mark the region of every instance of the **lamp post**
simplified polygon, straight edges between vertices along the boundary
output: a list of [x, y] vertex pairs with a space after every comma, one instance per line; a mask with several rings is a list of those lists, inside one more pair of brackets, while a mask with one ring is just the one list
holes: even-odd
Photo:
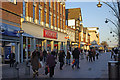
[[[118, 0], [117, 0], [117, 4], [116, 8], [112, 7], [111, 5], [106, 2], [102, 1], [99, 0], [99, 3], [98, 2], [97, 7], [101, 7], [102, 5], [100, 2], [102, 2], [108, 6], [114, 13], [114, 16], [117, 18], [118, 22], [119, 23], [115, 23], [111, 20], [106, 18], [105, 24], [106, 22], [107, 24], [109, 20], [112, 24], [114, 24], [117, 29], [118, 29], [118, 33], [117, 33], [119, 41], [118, 40], [119, 49], [120, 47], [120, 1]], [[114, 4], [114, 6], [115, 6], [115, 5]]]
[[[109, 20], [117, 28], [118, 32], [115, 31], [113, 31], [118, 36], [118, 48], [119, 48], [119, 50], [120, 50], [120, 1], [119, 0], [117, 0], [116, 4], [115, 3], [113, 3], [113, 6], [110, 5], [110, 4], [108, 4], [107, 2], [101, 1], [99, 0], [99, 3], [97, 4], [98, 7], [101, 7], [102, 5], [100, 4], [100, 2], [102, 2], [105, 4], [113, 11], [114, 15], [116, 18], [117, 19], [117, 23], [113, 22], [112, 20], [106, 18], [106, 20], [105, 23], [108, 23]], [[119, 55], [118, 55], [118, 71], [117, 71], [118, 74], [116, 74], [117, 75], [118, 80], [120, 79], [120, 76], [119, 76], [119, 65], [120, 65], [120, 51], [118, 51], [119, 52]], [[111, 75], [108, 76], [111, 77]], [[111, 71], [109, 70], [109, 72]], [[112, 32], [109, 32], [112, 33]], [[110, 66], [109, 66], [110, 67]], [[110, 68], [109, 68], [110, 69]], [[110, 74], [110, 73], [109, 73]]]
[[23, 62], [23, 49], [22, 51], [23, 47], [23, 39], [22, 34], [24, 33], [24, 29], [23, 31], [21, 27], [20, 29], [21, 30], [16, 32], [20, 34], [20, 50], [21, 58], [20, 62]]

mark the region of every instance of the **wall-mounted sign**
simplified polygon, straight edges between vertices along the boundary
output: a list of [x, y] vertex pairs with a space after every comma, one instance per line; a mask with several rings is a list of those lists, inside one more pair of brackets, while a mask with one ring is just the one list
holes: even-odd
[[44, 29], [43, 33], [43, 37], [55, 39], [57, 39], [57, 32], [52, 31]]

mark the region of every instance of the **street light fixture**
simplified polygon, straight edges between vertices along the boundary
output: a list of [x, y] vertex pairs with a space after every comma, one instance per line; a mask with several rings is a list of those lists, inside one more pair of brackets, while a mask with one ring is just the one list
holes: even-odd
[[[113, 12], [113, 13], [117, 20], [117, 23], [116, 23], [109, 19], [106, 19], [105, 23], [109, 23], [107, 22], [109, 21], [114, 24], [114, 25], [118, 31], [119, 32], [113, 31], [113, 32], [117, 34], [118, 38], [118, 46], [120, 50], [120, 1], [118, 0], [117, 0], [116, 5], [114, 2], [112, 7], [110, 4], [109, 4], [103, 1], [102, 0], [101, 3], [102, 2], [108, 6]], [[120, 79], [119, 75], [119, 71], [120, 59], [120, 52], [119, 50], [118, 63], [118, 72], [117, 76], [118, 74], [118, 79]], [[101, 7], [100, 2], [100, 1], [100, 0], [99, 1], [99, 2], [97, 6], [100, 7]], [[110, 33], [112, 33], [111, 31]]]
[[98, 2], [97, 7], [101, 7], [102, 5], [99, 0], [99, 4]]

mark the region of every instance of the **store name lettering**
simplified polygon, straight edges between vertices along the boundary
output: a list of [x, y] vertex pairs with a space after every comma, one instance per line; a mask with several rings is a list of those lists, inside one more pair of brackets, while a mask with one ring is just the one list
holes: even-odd
[[44, 29], [43, 33], [44, 31], [44, 37], [49, 38], [57, 39], [57, 32], [52, 31]]

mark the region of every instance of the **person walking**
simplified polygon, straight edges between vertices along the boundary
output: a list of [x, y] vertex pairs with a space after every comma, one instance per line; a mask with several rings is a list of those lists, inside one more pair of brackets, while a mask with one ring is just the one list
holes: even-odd
[[40, 52], [40, 61], [43, 61], [43, 53], [41, 49]]
[[75, 49], [72, 54], [74, 59], [75, 59], [75, 61], [73, 65], [72, 66], [73, 70], [74, 68], [75, 64], [76, 65], [78, 70], [80, 68], [79, 65], [79, 58], [80, 52], [77, 47], [76, 49], [75, 47]]
[[99, 53], [97, 50], [96, 55], [96, 59], [98, 59]]
[[92, 53], [93, 61], [95, 61], [95, 57], [96, 53], [95, 49], [92, 49]]
[[71, 55], [69, 51], [67, 50], [66, 62], [66, 64], [69, 64], [69, 66], [71, 62], [70, 58], [71, 60]]
[[88, 50], [89, 62], [92, 62], [92, 53], [91, 49], [89, 50]]
[[89, 54], [87, 49], [85, 53], [86, 57], [87, 61], [88, 61], [88, 56]]
[[39, 64], [39, 56], [40, 56], [38, 51], [36, 50], [32, 53], [31, 60], [31, 64], [33, 72], [33, 78], [37, 75], [38, 77], [38, 71], [40, 62]]
[[46, 66], [47, 64], [50, 70], [49, 78], [50, 76], [50, 78], [53, 77], [54, 73], [55, 63], [55, 58], [53, 53], [50, 54], [50, 51], [48, 51], [47, 61], [46, 62]]
[[46, 60], [47, 52], [44, 48], [43, 55], [44, 62], [46, 62]]
[[60, 69], [61, 71], [64, 64], [64, 61], [65, 55], [63, 51], [61, 50], [60, 49], [59, 58], [60, 65]]
[[10, 67], [13, 67], [14, 65], [15, 59], [14, 61], [15, 57], [15, 53], [13, 53], [12, 50], [9, 56], [10, 62]]

